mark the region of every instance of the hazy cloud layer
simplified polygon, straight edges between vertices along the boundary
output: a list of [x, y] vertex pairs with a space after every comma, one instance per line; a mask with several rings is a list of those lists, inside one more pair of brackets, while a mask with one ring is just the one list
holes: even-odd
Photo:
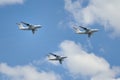
[[23, 0], [0, 0], [0, 5], [4, 5], [17, 4], [21, 4], [25, 1]]
[[2, 74], [6, 76], [7, 78], [7, 80], [61, 80], [59, 75], [58, 75], [53, 72], [38, 71], [36, 68], [36, 67], [30, 65], [22, 66], [18, 66], [12, 67], [8, 65], [5, 63], [0, 63], [0, 74]]
[[88, 0], [89, 2], [88, 4], [84, 6], [84, 4], [83, 6], [84, 0], [64, 0], [65, 2], [65, 10], [69, 12], [70, 15], [72, 15], [72, 20], [74, 20], [77, 24], [81, 25], [79, 24], [84, 25], [91, 25], [95, 23], [99, 23], [99, 24], [103, 25], [104, 28], [112, 33], [111, 35], [115, 37], [120, 35], [120, 22], [119, 24], [120, 18], [120, 4], [119, 6], [120, 0]]
[[60, 45], [60, 51], [56, 52], [59, 54], [62, 54], [68, 57], [65, 61], [66, 69], [68, 69], [69, 72], [75, 75], [81, 75], [86, 77], [90, 77], [90, 79], [88, 80], [117, 80], [120, 79], [119, 77], [118, 79], [115, 77], [119, 74], [120, 68], [118, 67], [113, 67], [111, 68], [110, 64], [103, 58], [95, 55], [94, 53], [88, 53], [84, 50], [80, 44], [76, 44], [75, 42], [66, 40], [67, 41], [63, 41]]

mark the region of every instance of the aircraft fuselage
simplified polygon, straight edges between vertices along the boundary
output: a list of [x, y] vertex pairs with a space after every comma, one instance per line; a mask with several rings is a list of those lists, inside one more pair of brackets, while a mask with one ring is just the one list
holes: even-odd
[[98, 31], [98, 29], [91, 29], [87, 31], [79, 31], [75, 33], [82, 34], [91, 34]]
[[24, 27], [20, 29], [23, 30], [36, 30], [37, 28], [41, 28], [40, 24], [38, 27], [38, 25], [36, 26]]

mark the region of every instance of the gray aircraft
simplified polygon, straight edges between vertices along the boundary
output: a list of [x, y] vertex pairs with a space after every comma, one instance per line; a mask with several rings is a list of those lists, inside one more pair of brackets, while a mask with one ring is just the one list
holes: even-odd
[[[91, 36], [94, 32], [98, 32], [99, 29], [92, 29], [81, 26], [79, 26], [80, 28], [77, 27], [73, 27], [73, 28], [77, 34], [88, 34], [88, 37], [92, 37]], [[85, 31], [80, 30], [80, 29], [81, 28]]]
[[64, 57], [51, 53], [48, 54], [55, 56], [54, 57], [56, 58], [52, 59], [48, 59], [51, 60], [56, 60], [57, 61], [58, 60], [61, 65], [62, 63], [62, 61], [66, 58], [68, 57]]
[[39, 27], [40, 28], [43, 26], [39, 25], [35, 25], [26, 23], [24, 22], [20, 22], [22, 23], [17, 23], [18, 26], [20, 30], [31, 30], [34, 35], [35, 31], [37, 31]]

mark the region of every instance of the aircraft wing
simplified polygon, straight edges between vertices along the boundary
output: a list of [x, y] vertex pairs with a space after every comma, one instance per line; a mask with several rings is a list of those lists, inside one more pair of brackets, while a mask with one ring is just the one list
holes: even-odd
[[56, 57], [60, 57], [57, 55], [52, 53], [48, 53]]
[[87, 31], [90, 29], [87, 28], [82, 26], [78, 26], [81, 28]]
[[35, 32], [35, 30], [33, 28], [32, 31], [33, 35]]
[[93, 33], [89, 33], [88, 36], [90, 38], [92, 34]]
[[59, 60], [59, 63], [62, 64], [62, 60]]
[[30, 26], [32, 25], [25, 22], [20, 22], [26, 25], [26, 26]]

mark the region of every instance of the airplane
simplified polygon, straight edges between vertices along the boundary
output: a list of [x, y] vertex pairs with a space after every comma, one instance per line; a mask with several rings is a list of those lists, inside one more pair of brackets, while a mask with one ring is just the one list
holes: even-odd
[[98, 32], [99, 29], [92, 29], [81, 26], [78, 26], [84, 30], [86, 31], [82, 31], [77, 27], [73, 27], [73, 28], [77, 34], [88, 34], [88, 37], [92, 37], [91, 36], [94, 32]]
[[[17, 23], [18, 26], [20, 30], [31, 30], [34, 35], [35, 31], [37, 31], [39, 27], [40, 28], [43, 26], [39, 25], [35, 25], [26, 23], [24, 22], [20, 22], [22, 23]], [[26, 26], [28, 27], [25, 27]]]
[[52, 53], [48, 53], [54, 56], [55, 57], [57, 58], [51, 59], [48, 60], [58, 60], [61, 65], [62, 63], [62, 61], [66, 58], [68, 57], [63, 57]]

